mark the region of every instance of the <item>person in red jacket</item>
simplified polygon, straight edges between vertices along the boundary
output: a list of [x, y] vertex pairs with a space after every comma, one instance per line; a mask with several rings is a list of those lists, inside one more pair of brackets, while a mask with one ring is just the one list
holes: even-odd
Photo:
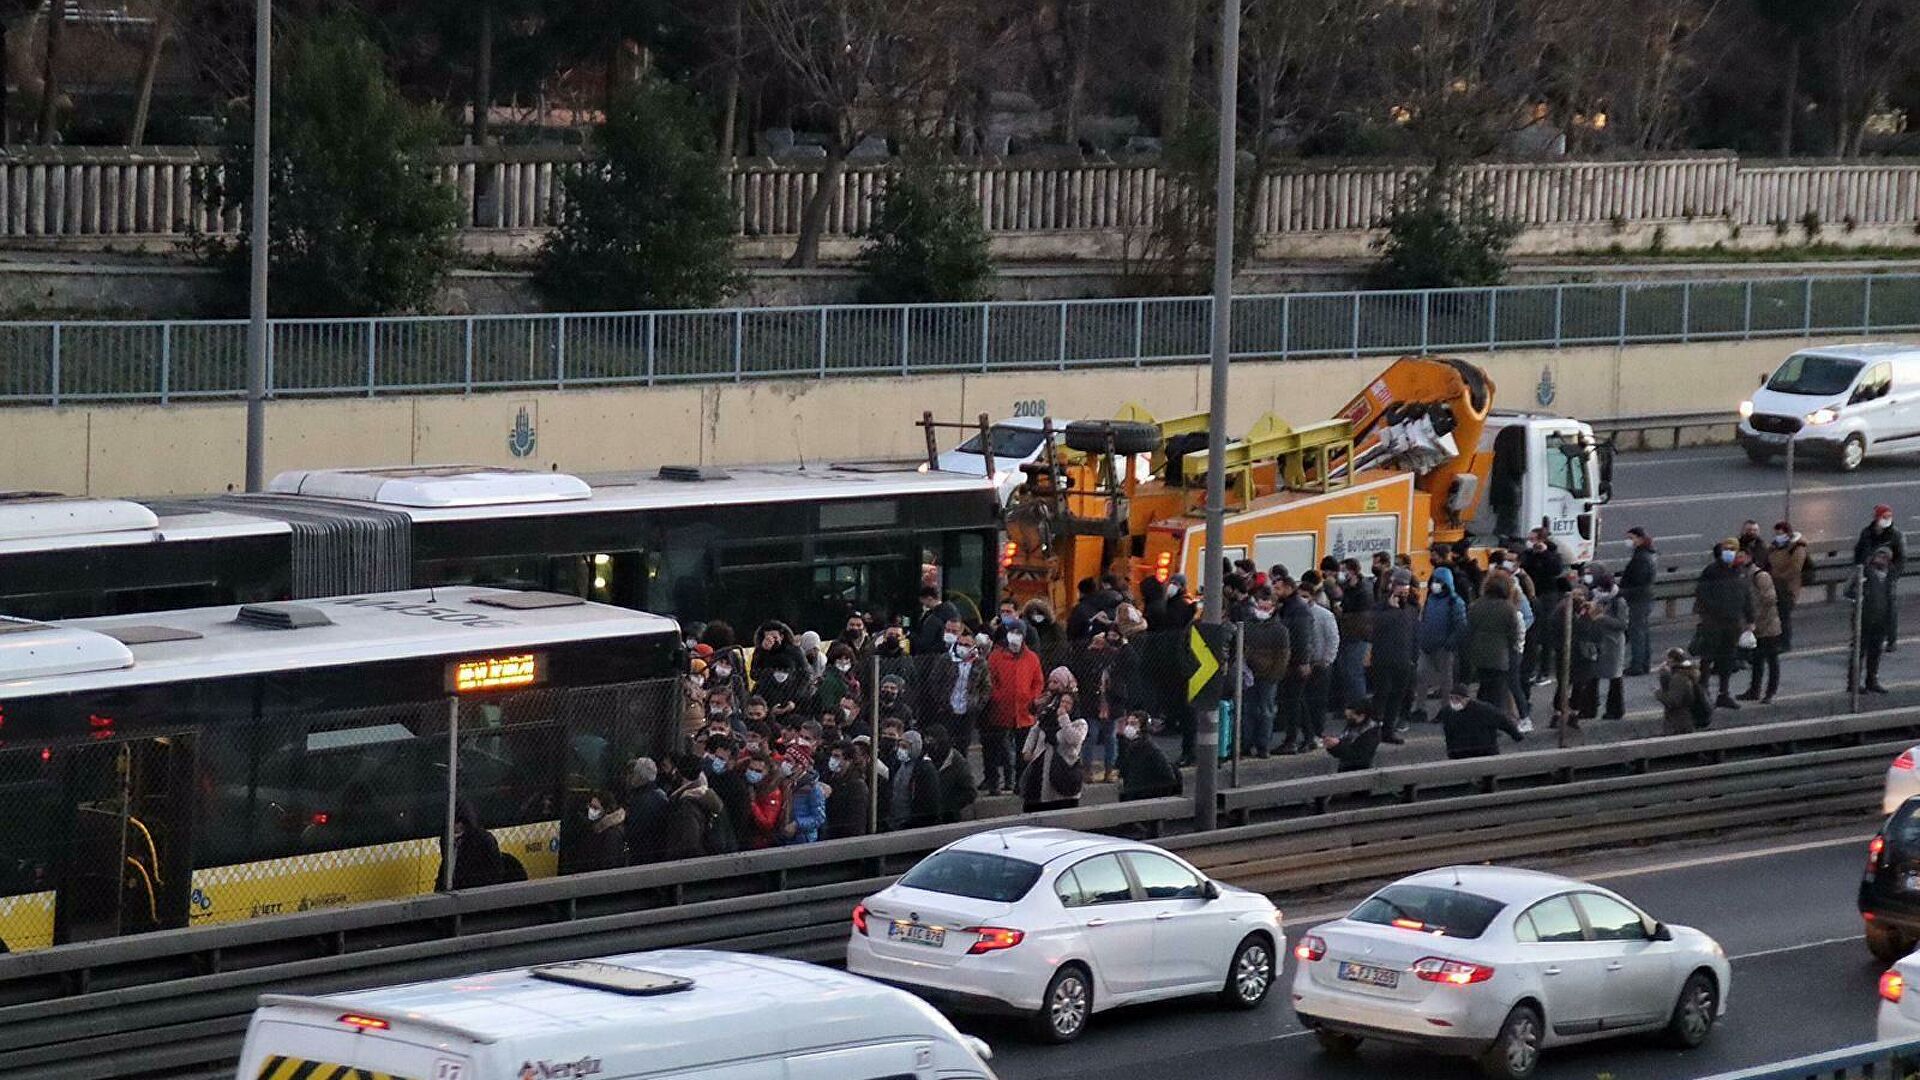
[[993, 649], [988, 659], [990, 689], [985, 730], [982, 734], [983, 782], [979, 790], [989, 794], [1004, 792], [1011, 795], [1017, 776], [1014, 754], [1019, 734], [1035, 723], [1030, 707], [1045, 689], [1045, 677], [1038, 655], [1027, 648], [1022, 635], [1008, 634]]
[[772, 768], [768, 757], [762, 753], [749, 758], [744, 774], [751, 796], [748, 834], [746, 847], [752, 850], [770, 848], [784, 843], [792, 831], [789, 783]]

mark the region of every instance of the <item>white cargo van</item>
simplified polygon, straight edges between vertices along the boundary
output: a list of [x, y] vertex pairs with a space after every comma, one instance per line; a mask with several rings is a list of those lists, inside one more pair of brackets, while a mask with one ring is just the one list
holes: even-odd
[[1843, 471], [1857, 468], [1870, 451], [1877, 454], [1920, 450], [1920, 346], [1886, 343], [1811, 348], [1791, 354], [1740, 407], [1738, 439], [1750, 460], [1762, 465], [1793, 444], [1798, 460], [1813, 456], [1836, 463]]
[[338, 1075], [389, 1080], [993, 1080], [985, 1043], [960, 1034], [945, 1017], [912, 995], [842, 972], [793, 961], [716, 951], [666, 950], [514, 970], [317, 998], [264, 995], [249, 1025], [238, 1080], [287, 1080]]

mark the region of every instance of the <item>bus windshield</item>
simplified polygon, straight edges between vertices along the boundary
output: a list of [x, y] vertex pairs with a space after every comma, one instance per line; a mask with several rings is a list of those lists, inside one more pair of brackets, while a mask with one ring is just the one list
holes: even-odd
[[1841, 393], [1849, 388], [1863, 365], [1861, 361], [1817, 354], [1799, 353], [1789, 357], [1769, 380], [1766, 389], [1789, 394], [1812, 396], [1829, 396]]

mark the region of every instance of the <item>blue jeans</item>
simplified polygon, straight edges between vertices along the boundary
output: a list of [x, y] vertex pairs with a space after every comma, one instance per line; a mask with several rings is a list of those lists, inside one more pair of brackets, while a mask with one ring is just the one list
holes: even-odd
[[1278, 709], [1279, 680], [1256, 679], [1243, 693], [1245, 720], [1242, 728], [1243, 742], [1241, 748], [1242, 754], [1267, 752], [1271, 742]]
[[1117, 764], [1116, 722], [1112, 718], [1103, 720], [1096, 717], [1088, 719], [1088, 741], [1101, 748], [1100, 760], [1106, 770], [1112, 770]]

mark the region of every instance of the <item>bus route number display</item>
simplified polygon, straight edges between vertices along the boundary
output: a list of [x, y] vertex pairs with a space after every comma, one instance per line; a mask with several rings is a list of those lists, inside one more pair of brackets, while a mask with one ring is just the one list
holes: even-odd
[[461, 660], [450, 665], [448, 676], [449, 689], [458, 694], [520, 688], [535, 685], [543, 680], [545, 672], [544, 658], [535, 652]]

